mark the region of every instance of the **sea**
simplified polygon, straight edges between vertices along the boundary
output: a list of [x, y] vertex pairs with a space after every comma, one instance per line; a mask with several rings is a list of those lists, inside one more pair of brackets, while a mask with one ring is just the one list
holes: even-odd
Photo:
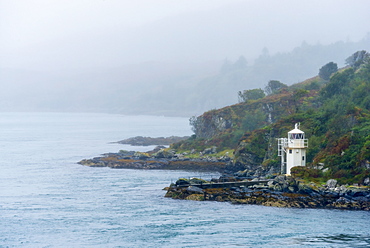
[[370, 212], [363, 211], [280, 208], [251, 205], [234, 205], [226, 202], [192, 201], [166, 199], [164, 188], [181, 177], [201, 177], [205, 179], [220, 176], [216, 173], [203, 173], [195, 171], [138, 170], [102, 168], [90, 168], [76, 163], [82, 159], [95, 157], [104, 153], [128, 150], [146, 151], [155, 147], [135, 147], [112, 143], [126, 138], [138, 136], [160, 137], [192, 135], [188, 118], [180, 118], [156, 116], [129, 116], [114, 114], [88, 113], [0, 113], [0, 247], [184, 247], [370, 247]]

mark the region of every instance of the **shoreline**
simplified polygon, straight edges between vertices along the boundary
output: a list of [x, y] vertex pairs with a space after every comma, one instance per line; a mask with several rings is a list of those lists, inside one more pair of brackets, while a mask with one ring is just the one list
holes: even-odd
[[91, 159], [84, 159], [78, 162], [78, 164], [91, 167], [107, 167], [117, 169], [143, 169], [147, 170], [151, 169], [162, 170], [186, 170], [193, 171], [216, 172], [224, 172], [229, 164], [230, 160], [226, 158], [224, 159], [219, 159], [207, 157], [194, 159], [184, 158], [172, 155], [168, 156], [164, 154], [158, 157], [152, 156], [150, 154], [130, 151], [122, 151], [117, 153], [110, 153], [104, 154], [100, 157], [96, 157]]
[[108, 153], [101, 156], [90, 159], [82, 159], [78, 164], [91, 167], [107, 167], [115, 169], [167, 170], [180, 170], [206, 172], [218, 172], [224, 174], [218, 179], [213, 179], [210, 181], [195, 178], [191, 179], [180, 179], [175, 182], [177, 183], [165, 188], [167, 190], [165, 197], [175, 199], [205, 201], [229, 202], [233, 204], [247, 204], [277, 207], [327, 209], [359, 210], [370, 211], [370, 186], [357, 187], [351, 186], [338, 186], [336, 179], [329, 179], [325, 185], [319, 185], [312, 183], [307, 183], [300, 179], [284, 175], [279, 175], [273, 178], [254, 178], [251, 180], [244, 177], [227, 176], [234, 173], [228, 170], [232, 164], [232, 160], [227, 157], [216, 158], [216, 157], [205, 156], [198, 158], [186, 158], [181, 154], [174, 154], [171, 150], [158, 148], [146, 153], [130, 151], [121, 151], [117, 153]]
[[288, 176], [281, 175], [274, 179], [257, 181], [250, 186], [218, 187], [201, 187], [206, 181], [199, 179], [191, 179], [187, 181], [184, 179], [180, 179], [169, 187], [165, 188], [167, 190], [165, 197], [175, 199], [205, 201], [229, 202], [233, 204], [249, 204], [275, 207], [294, 208], [334, 209], [349, 210], [359, 210], [370, 211], [370, 187], [350, 187], [327, 185], [323, 187], [318, 187], [312, 184], [307, 184]]

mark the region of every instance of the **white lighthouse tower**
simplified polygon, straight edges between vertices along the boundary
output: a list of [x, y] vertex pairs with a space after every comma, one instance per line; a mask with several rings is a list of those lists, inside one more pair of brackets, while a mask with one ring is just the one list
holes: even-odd
[[278, 156], [281, 156], [281, 174], [291, 174], [291, 168], [295, 166], [306, 166], [306, 149], [308, 146], [308, 142], [303, 131], [300, 130], [300, 124], [296, 123], [294, 129], [288, 132], [288, 138], [278, 138]]

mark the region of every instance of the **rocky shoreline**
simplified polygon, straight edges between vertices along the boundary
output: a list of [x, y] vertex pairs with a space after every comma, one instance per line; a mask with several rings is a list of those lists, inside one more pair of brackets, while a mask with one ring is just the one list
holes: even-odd
[[304, 182], [303, 180], [289, 176], [281, 175], [271, 179], [261, 178], [248, 178], [243, 177], [242, 173], [236, 173], [231, 158], [227, 156], [220, 157], [216, 157], [216, 148], [208, 148], [194, 158], [189, 158], [188, 154], [177, 154], [174, 150], [161, 146], [157, 146], [154, 150], [146, 152], [125, 151], [104, 154], [100, 157], [81, 160], [79, 164], [92, 167], [106, 167], [118, 169], [137, 169], [180, 170], [228, 173], [236, 176], [223, 176], [218, 179], [213, 179], [209, 182], [201, 179], [180, 179], [175, 183], [166, 188], [167, 192], [165, 197], [176, 199], [207, 201], [229, 202], [233, 204], [251, 204], [278, 207], [311, 208], [334, 209], [361, 210], [370, 211], [370, 181], [364, 186], [348, 186], [338, 185], [336, 180], [331, 179], [324, 185]]
[[158, 147], [152, 151], [146, 153], [130, 151], [121, 151], [117, 153], [111, 153], [103, 154], [103, 156], [90, 159], [85, 159], [78, 162], [79, 164], [92, 167], [108, 167], [118, 169], [150, 169], [173, 170], [205, 171], [211, 171], [224, 172], [231, 161], [229, 157], [218, 158], [205, 156], [200, 158], [186, 158], [181, 154], [175, 154], [172, 150], [164, 149], [162, 147]]
[[150, 137], [137, 136], [130, 138], [126, 139], [113, 143], [126, 144], [127, 144], [135, 146], [148, 146], [155, 145], [168, 146], [174, 143], [185, 140], [189, 138], [189, 136], [180, 137], [178, 136], [162, 137], [158, 137], [154, 138]]
[[[264, 183], [261, 183], [255, 178], [256, 184], [250, 186], [228, 187], [218, 188], [220, 187], [210, 187], [204, 188], [203, 185], [209, 183], [200, 179], [180, 179], [174, 184], [167, 188], [166, 197], [177, 199], [228, 202], [235, 204], [251, 204], [276, 207], [311, 208], [334, 209], [359, 210], [370, 211], [370, 186], [359, 187], [349, 186], [338, 186], [336, 180], [331, 179], [323, 186], [318, 186], [312, 183], [306, 183], [288, 176], [281, 175], [273, 179], [260, 181]], [[216, 184], [218, 180], [213, 180]]]

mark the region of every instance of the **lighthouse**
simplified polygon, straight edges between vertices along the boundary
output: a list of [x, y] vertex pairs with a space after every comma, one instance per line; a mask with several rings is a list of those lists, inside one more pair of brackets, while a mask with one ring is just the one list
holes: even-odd
[[305, 138], [305, 133], [299, 129], [300, 127], [300, 123], [296, 123], [294, 129], [288, 132], [288, 138], [278, 138], [278, 154], [281, 158], [281, 174], [291, 174], [291, 168], [295, 166], [306, 166], [306, 149], [308, 146], [308, 142]]

